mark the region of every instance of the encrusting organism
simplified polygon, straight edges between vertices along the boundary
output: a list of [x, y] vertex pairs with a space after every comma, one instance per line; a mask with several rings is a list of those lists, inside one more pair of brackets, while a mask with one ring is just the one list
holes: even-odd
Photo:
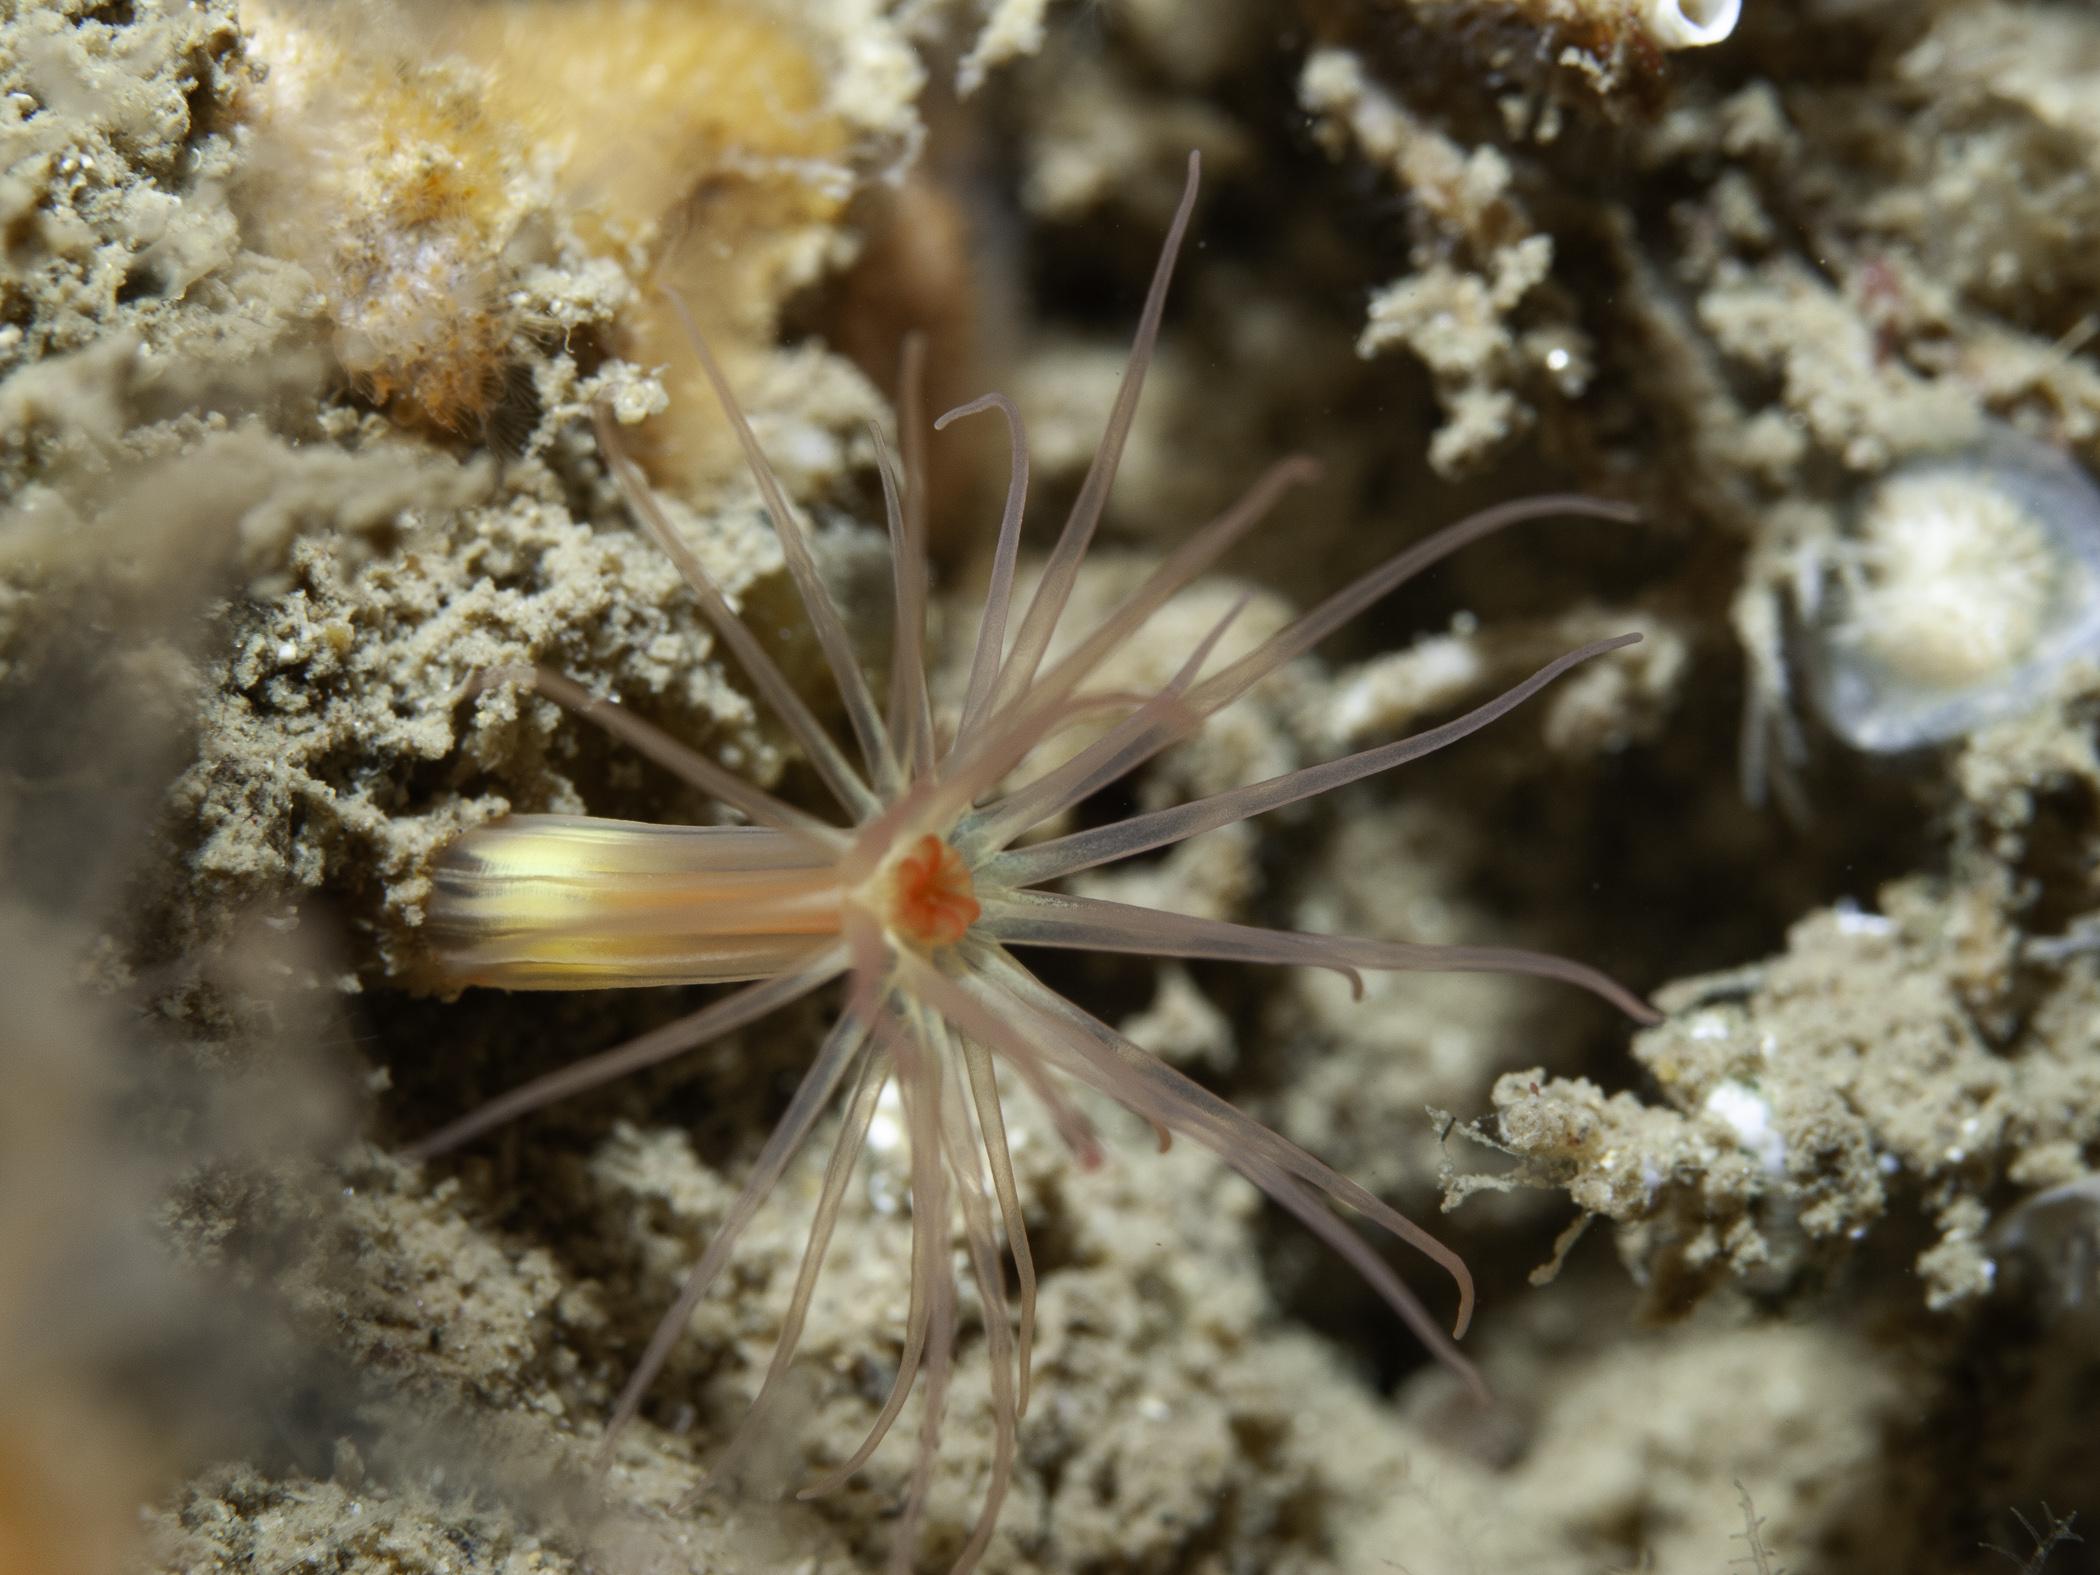
[[[613, 348], [657, 342], [669, 320], [649, 279], [686, 288], [727, 363], [744, 372], [772, 339], [780, 302], [820, 272], [860, 161], [878, 159], [895, 132], [855, 117], [883, 118], [884, 91], [846, 92], [833, 104], [817, 57], [824, 28], [804, 32], [755, 8], [706, 0], [569, 0], [485, 6], [403, 6], [384, 0], [337, 6], [246, 0], [241, 11], [253, 58], [268, 65], [242, 92], [254, 149], [238, 193], [250, 244], [305, 267], [316, 286], [310, 306], [352, 388], [398, 424], [455, 437], [491, 432], [504, 407], [545, 397], [531, 370], [543, 349], [588, 326]], [[736, 464], [733, 445], [702, 399], [679, 399], [678, 417], [644, 429], [657, 473], [702, 485]], [[863, 76], [898, 78], [894, 39], [863, 39]], [[671, 363], [673, 387], [698, 393], [699, 376], [681, 356]], [[702, 210], [707, 234], [732, 246], [689, 244]]]
[[[951, 739], [938, 737], [924, 669], [927, 592], [920, 428], [909, 370], [902, 418], [905, 488], [879, 450], [894, 558], [896, 611], [888, 703], [879, 709], [824, 588], [805, 535], [704, 345], [700, 353], [749, 460], [859, 748], [860, 768], [826, 732], [675, 531], [601, 412], [600, 444], [635, 513], [683, 571], [707, 616], [852, 820], [840, 828], [770, 796], [569, 680], [539, 668], [482, 672], [469, 691], [526, 685], [596, 722], [751, 822], [707, 827], [657, 826], [560, 815], [512, 815], [466, 833], [439, 857], [427, 922], [434, 960], [453, 983], [543, 989], [756, 981], [681, 1020], [506, 1093], [408, 1149], [414, 1159], [443, 1153], [529, 1111], [709, 1042], [842, 978], [841, 1012], [733, 1205], [637, 1365], [608, 1422], [600, 1469], [751, 1218], [841, 1087], [851, 1089], [771, 1368], [728, 1457], [785, 1377], [853, 1168], [885, 1087], [894, 1080], [909, 1138], [913, 1236], [908, 1324], [890, 1393], [863, 1445], [804, 1497], [838, 1486], [861, 1467], [897, 1418], [922, 1366], [927, 1378], [914, 1467], [891, 1545], [891, 1569], [909, 1569], [936, 1452], [960, 1311], [948, 1245], [952, 1211], [959, 1209], [991, 1367], [995, 1446], [986, 1503], [954, 1567], [967, 1572], [985, 1552], [1015, 1461], [1017, 1424], [1027, 1405], [1036, 1281], [1006, 1140], [995, 1056], [1044, 1106], [1082, 1165], [1100, 1162], [1098, 1138], [1059, 1084], [1067, 1077], [1212, 1150], [1341, 1253], [1447, 1366], [1484, 1394], [1481, 1378], [1383, 1258], [1328, 1208], [1323, 1192], [1433, 1258], [1458, 1281], [1457, 1335], [1470, 1319], [1473, 1286], [1459, 1257], [1375, 1196], [1240, 1113], [1040, 983], [1006, 948], [1015, 944], [1334, 968], [1360, 986], [1359, 969], [1505, 970], [1555, 977], [1593, 990], [1644, 1023], [1658, 1014], [1596, 970], [1541, 954], [1270, 931], [1041, 890], [1061, 876], [1170, 845], [1400, 765], [1487, 725], [1579, 662], [1639, 639], [1630, 633], [1573, 650], [1495, 700], [1421, 734], [1205, 799], [1026, 845], [1015, 841], [1196, 731], [1209, 717], [1425, 567], [1508, 524], [1557, 512], [1626, 519], [1624, 507], [1577, 497], [1536, 498], [1488, 509], [1402, 552], [1214, 674], [1201, 674], [1234, 615], [1229, 612], [1157, 694], [1087, 692], [1084, 683], [1173, 595], [1251, 528], [1288, 486], [1312, 479], [1309, 461], [1288, 458], [1174, 552], [1110, 616], [1055, 661], [1045, 662], [1126, 442], [1197, 188], [1193, 154], [1188, 185], [1153, 277], [1124, 382], [1088, 476], [1026, 609], [1011, 606], [1027, 472], [1024, 432], [1012, 402], [990, 394], [933, 424], [996, 408], [1009, 422], [1014, 467], [966, 691]], [[1104, 713], [1121, 719], [1074, 758], [997, 797], [1046, 736]], [[1018, 1280], [1018, 1318], [1008, 1325], [999, 1225]]]

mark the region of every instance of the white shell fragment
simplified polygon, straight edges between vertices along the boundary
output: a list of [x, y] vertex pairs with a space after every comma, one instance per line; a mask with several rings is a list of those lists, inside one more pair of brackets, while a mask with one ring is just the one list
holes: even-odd
[[2031, 1195], [2005, 1216], [1991, 1234], [1994, 1253], [2021, 1253], [2034, 1276], [2036, 1288], [2061, 1309], [2075, 1308], [2100, 1289], [2100, 1175], [2087, 1177]]
[[1671, 50], [1709, 46], [1720, 42], [1732, 34], [1740, 15], [1741, 0], [1646, 0], [1643, 17], [1647, 32], [1662, 49]]
[[1815, 703], [1833, 730], [1858, 749], [1888, 754], [1958, 737], [1986, 723], [2021, 714], [2049, 697], [2068, 662], [2100, 654], [2100, 491], [2078, 466], [2044, 445], [2002, 428], [1979, 445], [1902, 464], [1867, 491], [1845, 537], [1823, 548], [1807, 577], [1802, 605], [1805, 665]]

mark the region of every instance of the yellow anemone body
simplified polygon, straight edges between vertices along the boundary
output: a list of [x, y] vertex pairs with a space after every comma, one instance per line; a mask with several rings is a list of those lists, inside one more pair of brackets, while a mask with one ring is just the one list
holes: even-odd
[[519, 815], [491, 824], [451, 847], [435, 869], [425, 928], [452, 982], [532, 989], [582, 989], [739, 981], [770, 977], [807, 955], [815, 943], [840, 931], [843, 896], [835, 865], [787, 834], [757, 827], [680, 827], [561, 815]]

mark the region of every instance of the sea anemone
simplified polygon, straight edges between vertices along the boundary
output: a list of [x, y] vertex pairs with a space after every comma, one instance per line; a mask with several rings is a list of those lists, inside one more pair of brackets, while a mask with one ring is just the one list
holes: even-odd
[[[1140, 766], [1424, 567], [1510, 523], [1562, 511], [1625, 519], [1623, 507], [1575, 497], [1538, 498], [1489, 509], [1402, 552], [1209, 677], [1202, 671], [1234, 615], [1228, 613], [1156, 694], [1089, 692], [1081, 687], [1172, 596], [1251, 528], [1288, 486], [1312, 479], [1309, 461], [1288, 458], [1172, 554], [1097, 628], [1045, 664], [1129, 432], [1197, 186], [1193, 154], [1187, 187], [1154, 274], [1125, 378], [1094, 461], [1032, 598], [1009, 625], [1028, 461], [1018, 410], [990, 394], [933, 424], [996, 408], [1009, 423], [1014, 467], [966, 690], [951, 738], [936, 727], [924, 664], [927, 579], [919, 421], [909, 369], [902, 417], [905, 487], [881, 460], [895, 568], [894, 646], [886, 708], [877, 705], [796, 519], [704, 343], [699, 352], [754, 472], [857, 743], [860, 767], [826, 731], [674, 530], [601, 412], [601, 447], [634, 512], [683, 571], [704, 612], [851, 820], [835, 826], [767, 794], [564, 677], [532, 667], [485, 671], [468, 686], [527, 685], [608, 729], [750, 822], [707, 827], [654, 826], [571, 816], [513, 815], [464, 834], [439, 857], [427, 924], [434, 960], [452, 982], [535, 989], [755, 981], [679, 1021], [506, 1093], [409, 1148], [412, 1158], [438, 1155], [530, 1110], [697, 1047], [843, 977], [841, 1013], [729, 1211], [629, 1379], [607, 1427], [600, 1468], [753, 1215], [841, 1087], [851, 1092], [771, 1367], [738, 1439], [773, 1399], [789, 1366], [853, 1167], [885, 1088], [894, 1081], [910, 1141], [911, 1297], [897, 1376], [865, 1443], [805, 1497], [839, 1485], [861, 1467], [899, 1414], [922, 1366], [927, 1378], [916, 1459], [890, 1552], [892, 1570], [908, 1569], [933, 1467], [959, 1320], [949, 1230], [959, 1208], [991, 1365], [996, 1447], [985, 1505], [954, 1569], [967, 1572], [986, 1549], [1014, 1465], [1017, 1423], [1027, 1406], [1036, 1281], [1005, 1135], [995, 1058], [1028, 1086], [1084, 1166], [1100, 1163], [1098, 1138], [1060, 1085], [1066, 1077], [1210, 1149], [1340, 1252], [1442, 1361], [1484, 1396], [1485, 1384], [1452, 1342], [1469, 1321], [1474, 1290], [1459, 1257], [1368, 1191], [1275, 1135], [1045, 986], [1007, 949], [1014, 944], [1334, 968], [1360, 987], [1360, 969], [1504, 970], [1544, 975], [1589, 988], [1644, 1022], [1653, 1011], [1596, 970], [1541, 954], [1270, 931], [1045, 891], [1048, 882], [1300, 801], [1424, 755], [1497, 719], [1575, 664], [1638, 639], [1633, 633], [1573, 650], [1490, 703], [1415, 736], [1194, 802], [1016, 847], [1017, 840]], [[1330, 1210], [1322, 1192], [1433, 1258], [1459, 1285], [1455, 1336], [1447, 1336], [1382, 1257]], [[1105, 714], [1114, 725], [1068, 761], [1000, 793], [1048, 735]], [[1017, 1319], [1008, 1325], [1000, 1226], [1019, 1281]]]
[[2069, 663], [2100, 655], [2100, 490], [2073, 461], [2008, 427], [1991, 427], [1980, 443], [1904, 463], [1867, 490], [1848, 535], [1810, 550], [1796, 598], [1803, 616], [1806, 666], [1816, 704], [1833, 729], [1856, 749], [1892, 754], [1940, 742], [2031, 709], [2053, 695]]

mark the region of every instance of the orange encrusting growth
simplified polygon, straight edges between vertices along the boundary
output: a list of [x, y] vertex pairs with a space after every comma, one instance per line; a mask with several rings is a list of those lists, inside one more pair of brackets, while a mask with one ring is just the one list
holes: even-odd
[[735, 379], [754, 382], [777, 336], [780, 303], [815, 280], [835, 254], [835, 227], [853, 190], [851, 130], [829, 102], [829, 83], [812, 40], [775, 11], [730, 0], [525, 0], [465, 11], [459, 43], [488, 70], [487, 108], [556, 162], [563, 207], [591, 250], [623, 258], [641, 288], [621, 313], [610, 347], [632, 360], [663, 366], [671, 405], [642, 428], [642, 456], [653, 479], [675, 491], [711, 486], [736, 473], [740, 451], [661, 287], [679, 289]]
[[[605, 349], [671, 365], [672, 406], [645, 433], [655, 475], [678, 488], [714, 484], [737, 469], [738, 450], [690, 353], [656, 354], [678, 334], [659, 285], [684, 290], [738, 377], [756, 379], [776, 338], [781, 303], [841, 257], [837, 225], [857, 181], [852, 131], [832, 103], [819, 34], [737, 0], [523, 0], [507, 5], [323, 8], [288, 0], [242, 0], [251, 58], [270, 68], [245, 92], [241, 112], [257, 143], [240, 191], [247, 243], [307, 268], [331, 349], [356, 389], [403, 425], [472, 437], [521, 381], [527, 339], [553, 340], [613, 315]], [[586, 259], [615, 260], [611, 279]]]
[[981, 906], [975, 897], [971, 873], [956, 850], [937, 836], [929, 834], [922, 837], [897, 863], [893, 871], [889, 920], [892, 929], [908, 939], [924, 945], [941, 946], [957, 943], [980, 916]]
[[299, 263], [313, 276], [335, 356], [361, 393], [405, 423], [468, 435], [479, 427], [503, 392], [509, 341], [517, 326], [500, 287], [501, 256], [531, 201], [518, 176], [530, 151], [521, 131], [485, 112], [478, 73], [461, 59], [414, 59], [407, 38], [363, 35], [318, 12], [273, 0], [248, 0], [241, 9], [252, 56], [271, 68], [243, 97], [243, 115], [259, 137], [243, 186], [244, 234], [258, 250]]

